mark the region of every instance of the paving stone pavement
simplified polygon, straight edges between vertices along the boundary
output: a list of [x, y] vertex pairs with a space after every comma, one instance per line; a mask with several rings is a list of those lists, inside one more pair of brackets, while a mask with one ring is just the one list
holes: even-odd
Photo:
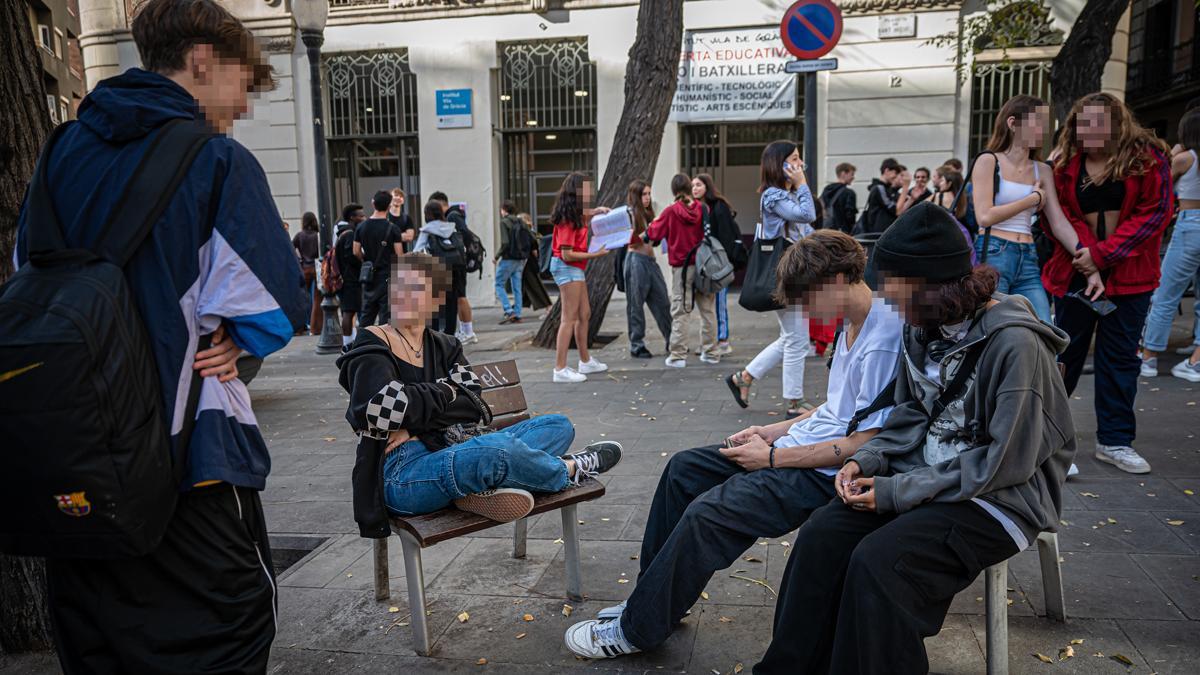
[[[475, 312], [480, 343], [466, 348], [473, 362], [516, 358], [532, 411], [568, 414], [576, 426], [576, 448], [603, 437], [624, 444], [624, 461], [604, 478], [607, 496], [578, 508], [585, 600], [566, 618], [561, 524], [557, 512], [531, 519], [527, 558], [510, 559], [511, 524], [433, 546], [423, 552], [434, 656], [416, 657], [404, 619], [409, 613], [399, 541], [390, 539], [391, 601], [376, 603], [372, 591], [370, 541], [359, 538], [350, 507], [354, 438], [344, 419], [346, 396], [337, 385], [333, 358], [313, 354], [316, 338], [297, 338], [283, 352], [269, 359], [251, 386], [254, 408], [272, 450], [273, 468], [262, 498], [274, 547], [284, 555], [318, 542], [317, 547], [279, 576], [279, 626], [269, 673], [428, 672], [566, 673], [579, 671], [733, 673], [739, 663], [749, 671], [769, 643], [774, 601], [793, 537], [758, 542], [733, 568], [717, 574], [678, 631], [656, 652], [604, 662], [577, 661], [561, 643], [565, 627], [630, 594], [639, 566], [636, 560], [649, 504], [661, 470], [673, 452], [713, 442], [750, 424], [778, 421], [783, 412], [778, 371], [758, 382], [750, 409], [738, 408], [718, 378], [743, 364], [778, 334], [774, 317], [746, 313], [729, 300], [736, 354], [715, 367], [691, 358], [685, 370], [667, 369], [659, 359], [639, 360], [628, 357], [623, 301], [618, 294], [609, 308], [605, 330], [623, 335], [596, 353], [611, 369], [576, 386], [550, 383], [553, 354], [526, 344], [538, 322], [499, 327], [494, 309]], [[1036, 552], [1020, 553], [1009, 565], [1011, 672], [1200, 673], [1200, 496], [1200, 387], [1165, 375], [1178, 357], [1166, 356], [1160, 378], [1142, 381], [1139, 398], [1139, 448], [1155, 469], [1149, 476], [1131, 476], [1092, 459], [1095, 421], [1090, 402], [1092, 379], [1085, 377], [1072, 402], [1081, 450], [1077, 459], [1082, 475], [1068, 483], [1060, 533], [1068, 624], [1046, 620]], [[956, 598], [941, 633], [927, 642], [933, 672], [984, 673], [983, 578]], [[823, 360], [812, 356], [806, 362], [805, 391], [818, 402], [827, 376]], [[1072, 659], [1057, 661], [1059, 649], [1079, 639]], [[653, 331], [647, 345], [657, 354], [664, 352], [661, 337]], [[1173, 342], [1184, 343], [1188, 328], [1180, 319]], [[733, 574], [764, 581], [773, 590], [729, 576]], [[48, 669], [43, 660], [25, 662], [33, 670]], [[1110, 657], [1121, 654], [1134, 664], [1129, 668]], [[1051, 666], [1036, 659], [1039, 652], [1056, 660]]]

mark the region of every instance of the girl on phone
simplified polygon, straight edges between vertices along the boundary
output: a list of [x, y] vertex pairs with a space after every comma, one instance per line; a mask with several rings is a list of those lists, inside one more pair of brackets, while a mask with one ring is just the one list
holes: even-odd
[[[1004, 104], [996, 118], [986, 151], [977, 158], [971, 175], [975, 216], [980, 228], [975, 244], [976, 255], [999, 271], [998, 292], [1022, 295], [1030, 301], [1038, 318], [1046, 322], [1051, 322], [1050, 304], [1042, 282], [1032, 230], [1033, 216], [1040, 211], [1044, 214], [1056, 239], [1069, 250], [1074, 250], [1079, 239], [1064, 216], [1053, 187], [1053, 174], [1048, 165], [1039, 159], [1049, 121], [1049, 110], [1044, 101], [1031, 96], [1019, 95], [1011, 98]], [[1098, 273], [1087, 275], [1088, 295], [1097, 296], [1103, 292], [1103, 285]]]
[[[564, 179], [551, 213], [553, 228], [552, 257], [550, 271], [560, 291], [562, 311], [556, 342], [556, 358], [553, 381], [557, 383], [574, 383], [587, 381], [586, 374], [603, 372], [608, 369], [607, 365], [590, 356], [588, 350], [588, 329], [591, 311], [585, 280], [587, 261], [607, 254], [607, 250], [588, 252], [589, 226], [592, 215], [607, 213], [610, 209], [603, 207], [593, 207], [594, 194], [592, 182], [582, 173], [573, 172]], [[572, 336], [579, 352], [578, 370], [567, 367], [567, 357]]]
[[[813, 198], [804, 173], [798, 145], [790, 141], [775, 141], [763, 150], [760, 169], [761, 182], [760, 187], [761, 230], [755, 236], [765, 239], [783, 237], [793, 243], [812, 233], [816, 215]], [[780, 327], [779, 337], [764, 349], [743, 369], [728, 376], [726, 382], [736, 402], [743, 408], [748, 406], [750, 389], [754, 382], [782, 362], [783, 398], [788, 401], [787, 416], [795, 416], [805, 411], [803, 389], [804, 361], [809, 349], [809, 324], [797, 304], [775, 311]]]
[[630, 211], [633, 229], [624, 264], [625, 291], [627, 304], [627, 317], [631, 357], [640, 358], [652, 358], [652, 354], [645, 345], [645, 307], [648, 307], [659, 329], [669, 346], [672, 322], [669, 296], [664, 276], [655, 259], [654, 247], [642, 239], [648, 226], [655, 218], [652, 202], [651, 187], [643, 180], [634, 180], [628, 187], [626, 204]]
[[[1077, 100], [1067, 117], [1056, 148], [1055, 183], [1058, 199], [1079, 241], [1074, 249], [1055, 232], [1059, 244], [1042, 272], [1043, 283], [1055, 298], [1055, 323], [1071, 336], [1070, 346], [1059, 356], [1068, 393], [1074, 392], [1095, 335], [1095, 366], [1096, 458], [1131, 473], [1149, 473], [1150, 465], [1131, 447], [1137, 430], [1134, 407], [1140, 362], [1136, 352], [1154, 288], [1158, 285], [1161, 240], [1174, 208], [1167, 146], [1148, 130], [1138, 124], [1122, 101], [1106, 93], [1094, 93]], [[1108, 303], [1097, 305], [1092, 292], [1097, 274], [1103, 274]]]

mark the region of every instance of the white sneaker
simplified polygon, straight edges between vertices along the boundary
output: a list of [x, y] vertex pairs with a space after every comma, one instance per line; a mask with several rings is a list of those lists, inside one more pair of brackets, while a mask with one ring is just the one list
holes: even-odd
[[714, 352], [718, 356], [724, 356], [732, 354], [733, 350], [731, 343], [727, 341], [723, 342], [719, 342]]
[[582, 374], [587, 374], [603, 372], [608, 370], [608, 366], [592, 356], [588, 362], [579, 361], [578, 366], [578, 372]]
[[640, 652], [641, 651], [626, 640], [620, 627], [620, 621], [587, 620], [576, 624], [568, 628], [564, 636], [564, 643], [569, 650], [576, 655], [588, 659], [614, 658], [618, 656]]
[[686, 359], [668, 356], [664, 362], [667, 367], [678, 368], [684, 368], [686, 365]]
[[1175, 377], [1183, 379], [1192, 382], [1200, 382], [1200, 363], [1192, 364], [1188, 358], [1186, 358], [1171, 369], [1171, 374]]
[[1140, 376], [1146, 378], [1158, 377], [1157, 357], [1154, 357], [1146, 359], [1141, 359]]
[[475, 333], [473, 332], [469, 334], [465, 334], [458, 339], [463, 345], [478, 343], [478, 339]]
[[553, 382], [558, 383], [577, 383], [587, 381], [587, 376], [580, 373], [568, 367], [561, 369], [555, 369], [553, 372]]
[[719, 356], [715, 352], [711, 354], [701, 354], [699, 358], [700, 361], [705, 363], [712, 364], [719, 364], [721, 360]]
[[1079, 474], [1080, 472], [1076, 464], [1072, 463], [1069, 467], [1067, 474], [1068, 479], [1075, 476]]
[[616, 605], [601, 609], [597, 614], [597, 618], [602, 621], [609, 621], [619, 619], [623, 613], [627, 605], [627, 601], [623, 601]]
[[1138, 454], [1131, 446], [1108, 446], [1097, 443], [1095, 454], [1096, 459], [1110, 464], [1128, 473], [1139, 474], [1149, 473], [1151, 469], [1147, 461]]

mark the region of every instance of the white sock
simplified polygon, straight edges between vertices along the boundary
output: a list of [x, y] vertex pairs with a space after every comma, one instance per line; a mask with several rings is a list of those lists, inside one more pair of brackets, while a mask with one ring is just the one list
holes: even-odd
[[461, 322], [462, 330], [463, 334], [468, 335], [473, 334], [472, 322]]
[[352, 343], [352, 337], [350, 336], [343, 336], [342, 341], [343, 346], [346, 346]]

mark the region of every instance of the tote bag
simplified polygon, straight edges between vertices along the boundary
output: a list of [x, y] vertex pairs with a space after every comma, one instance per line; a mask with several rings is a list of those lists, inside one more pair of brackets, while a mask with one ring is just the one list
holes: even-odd
[[772, 296], [776, 286], [776, 270], [782, 257], [792, 243], [784, 237], [766, 239], [756, 237], [752, 245], [738, 304], [750, 311], [762, 312], [782, 309], [783, 305], [776, 302]]

